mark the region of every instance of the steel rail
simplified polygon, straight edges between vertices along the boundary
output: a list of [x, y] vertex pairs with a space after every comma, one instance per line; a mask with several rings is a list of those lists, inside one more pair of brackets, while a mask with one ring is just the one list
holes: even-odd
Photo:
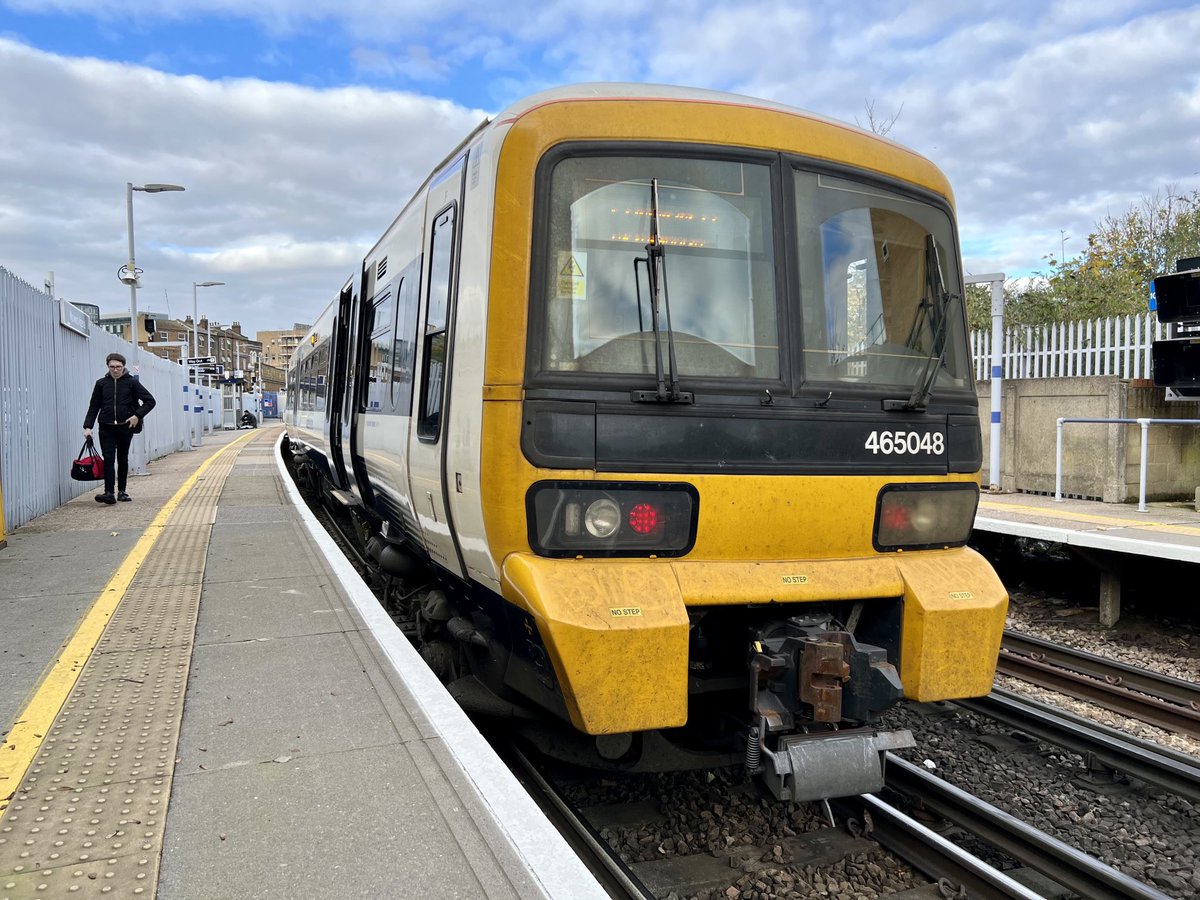
[[1100, 680], [1114, 681], [1123, 687], [1194, 709], [1200, 708], [1200, 684], [1132, 665], [1089, 652], [1053, 643], [1047, 640], [1012, 630], [1005, 630], [1003, 648], [1026, 655], [1041, 654], [1058, 665]]
[[574, 807], [542, 774], [535, 764], [515, 745], [508, 743], [502, 749], [493, 741], [493, 745], [508, 763], [520, 780], [527, 780], [526, 789], [601, 883], [602, 887], [614, 898], [625, 900], [654, 900], [655, 895], [642, 883]]
[[1010, 857], [1040, 872], [1061, 885], [1091, 900], [1166, 900], [1165, 894], [1089, 856], [1081, 851], [960, 789], [889, 752], [885, 769], [887, 786], [908, 797], [918, 799], [924, 808], [954, 823], [985, 840]]
[[1200, 690], [1184, 681], [1162, 676], [1035, 638], [1006, 631], [997, 665], [998, 672], [1052, 689], [1171, 731], [1200, 738]]
[[1094, 758], [1111, 768], [1195, 802], [1200, 802], [1200, 759], [1136, 738], [1114, 729], [1002, 689], [995, 689], [987, 697], [954, 701], [959, 705], [1050, 743]]
[[[950, 881], [966, 890], [966, 896], [984, 900], [1040, 900], [1041, 896], [874, 795], [866, 794], [834, 801], [835, 808], [851, 817], [851, 825], [862, 822], [864, 834], [874, 839], [881, 845], [932, 879]], [[955, 896], [956, 892], [942, 895]]]

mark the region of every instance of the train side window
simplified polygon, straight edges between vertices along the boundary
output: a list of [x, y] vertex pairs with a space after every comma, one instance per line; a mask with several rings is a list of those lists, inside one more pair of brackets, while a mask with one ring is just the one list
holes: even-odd
[[424, 342], [424, 357], [420, 409], [418, 421], [418, 435], [421, 440], [436, 441], [440, 435], [446, 370], [447, 332], [446, 328], [451, 289], [455, 217], [455, 207], [452, 205], [439, 215], [434, 225], [430, 249], [431, 258]]
[[374, 301], [367, 331], [371, 335], [365, 363], [366, 401], [365, 406], [368, 412], [384, 412], [386, 399], [386, 411], [390, 411], [392, 331], [394, 323], [395, 301], [393, 287], [389, 285]]
[[418, 290], [420, 257], [403, 272], [397, 290], [397, 312], [392, 353], [391, 400], [393, 412], [397, 415], [407, 416], [411, 414], [416, 332], [419, 294]]

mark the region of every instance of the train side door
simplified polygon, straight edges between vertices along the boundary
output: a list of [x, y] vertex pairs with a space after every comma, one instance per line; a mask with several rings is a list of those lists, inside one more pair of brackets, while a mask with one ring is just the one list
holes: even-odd
[[342, 369], [346, 377], [343, 395], [341, 399], [342, 419], [340, 438], [341, 456], [341, 473], [346, 485], [353, 488], [364, 506], [371, 507], [372, 497], [362, 453], [362, 432], [366, 393], [369, 386], [370, 368], [370, 355], [367, 349], [371, 325], [369, 320], [373, 310], [370, 300], [370, 288], [374, 281], [363, 278], [360, 285], [348, 284], [342, 296], [347, 301], [346, 354], [344, 358], [346, 362]]
[[425, 271], [417, 366], [419, 375], [413, 400], [413, 424], [409, 438], [409, 469], [412, 501], [430, 557], [442, 567], [461, 578], [466, 576], [449, 513], [446, 467], [448, 382], [451, 372], [454, 297], [456, 293], [465, 155], [439, 176], [428, 190], [424, 229]]
[[329, 387], [326, 398], [328, 406], [326, 414], [329, 422], [330, 476], [336, 480], [335, 487], [341, 489], [348, 488], [346, 460], [343, 455], [343, 443], [342, 438], [346, 405], [345, 399], [348, 374], [346, 363], [349, 345], [348, 335], [353, 295], [353, 282], [345, 284], [339, 295], [338, 308], [334, 318], [332, 341], [332, 361]]

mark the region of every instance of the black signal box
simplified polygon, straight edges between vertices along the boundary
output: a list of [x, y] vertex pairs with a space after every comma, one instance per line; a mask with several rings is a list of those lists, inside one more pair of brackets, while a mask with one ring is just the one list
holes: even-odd
[[1153, 285], [1158, 320], [1163, 323], [1179, 323], [1200, 322], [1200, 268], [1187, 271], [1183, 271], [1154, 278]]
[[1153, 380], [1155, 385], [1187, 392], [1189, 396], [1196, 396], [1193, 392], [1200, 393], [1200, 338], [1177, 338], [1173, 339], [1154, 341], [1152, 347]]

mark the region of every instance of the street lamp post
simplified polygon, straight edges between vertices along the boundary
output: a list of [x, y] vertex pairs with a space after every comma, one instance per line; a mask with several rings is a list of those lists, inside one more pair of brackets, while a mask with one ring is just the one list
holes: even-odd
[[[210, 315], [206, 320], [206, 356], [213, 356], [211, 333], [211, 329], [212, 321]], [[211, 407], [205, 410], [208, 414], [208, 423], [205, 430], [215, 430], [215, 409]], [[206, 375], [206, 384], [211, 392], [211, 375]], [[222, 416], [223, 414], [223, 390], [222, 392]]]
[[[200, 446], [204, 423], [197, 418], [201, 410], [197, 409], [195, 401], [199, 385], [199, 380], [195, 366], [189, 366], [189, 377], [192, 383], [193, 401], [192, 430], [193, 440], [193, 446]], [[224, 285], [224, 282], [216, 281], [206, 281], [204, 282], [193, 282], [193, 316], [191, 337], [192, 341], [192, 357], [198, 357], [198, 321], [197, 294], [198, 288]]]
[[183, 185], [152, 183], [138, 186], [128, 182], [126, 186], [128, 249], [128, 261], [123, 270], [124, 274], [118, 273], [119, 280], [129, 285], [131, 297], [130, 303], [132, 348], [129, 361], [129, 370], [137, 375], [138, 329], [137, 294], [138, 282], [134, 248], [133, 205], [133, 191], [152, 193], [171, 191], [185, 191]]

